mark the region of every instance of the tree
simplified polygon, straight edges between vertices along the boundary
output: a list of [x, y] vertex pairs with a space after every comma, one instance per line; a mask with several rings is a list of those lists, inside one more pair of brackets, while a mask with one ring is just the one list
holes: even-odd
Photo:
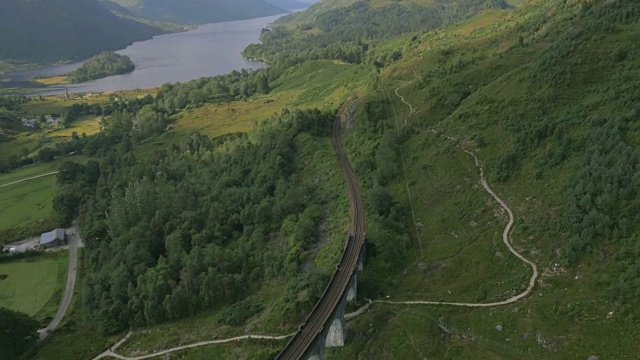
[[32, 346], [38, 338], [37, 330], [39, 327], [39, 322], [26, 314], [14, 311], [4, 308], [0, 308], [0, 358], [8, 360], [16, 359]]
[[268, 79], [266, 75], [262, 74], [258, 76], [257, 75], [256, 84], [257, 88], [256, 88], [258, 93], [266, 94], [270, 92], [270, 88]]
[[374, 210], [380, 215], [385, 216], [389, 214], [394, 203], [392, 195], [388, 191], [387, 189], [381, 186], [378, 186], [369, 192], [369, 198]]
[[53, 200], [53, 208], [56, 213], [59, 223], [65, 225], [70, 224], [73, 219], [73, 216], [80, 202], [80, 198], [77, 194], [68, 192], [66, 193], [60, 193], [55, 196]]

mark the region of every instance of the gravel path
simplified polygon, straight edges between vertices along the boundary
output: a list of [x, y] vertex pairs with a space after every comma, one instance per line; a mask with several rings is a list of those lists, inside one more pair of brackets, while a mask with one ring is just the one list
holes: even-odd
[[[503, 231], [502, 240], [512, 254], [522, 261], [530, 266], [532, 270], [532, 274], [527, 287], [523, 292], [503, 301], [487, 303], [442, 302], [436, 301], [425, 301], [421, 300], [409, 301], [375, 300], [368, 300], [368, 303], [356, 311], [345, 315], [345, 318], [350, 319], [355, 317], [365, 312], [374, 303], [402, 305], [444, 305], [466, 307], [491, 307], [505, 305], [514, 303], [529, 295], [533, 291], [536, 282], [539, 275], [536, 264], [526, 258], [516, 250], [512, 245], [509, 238], [514, 222], [514, 216], [512, 210], [503, 199], [498, 196], [491, 188], [486, 179], [482, 165], [478, 157], [472, 152], [463, 148], [458, 144], [459, 148], [473, 158], [480, 174], [480, 181], [483, 187], [507, 213], [509, 218], [508, 222]], [[405, 99], [397, 92], [403, 87], [413, 82], [413, 81], [399, 87], [395, 91], [396, 95], [410, 108], [410, 112], [409, 117], [414, 111], [414, 107], [405, 101]], [[457, 139], [448, 136], [444, 136], [447, 140], [457, 142]], [[435, 130], [431, 130], [432, 133], [438, 134]]]
[[111, 348], [91, 360], [96, 360], [109, 357], [125, 360], [141, 360], [148, 359], [191, 348], [194, 348], [208, 345], [217, 344], [229, 343], [238, 341], [251, 339], [266, 340], [283, 340], [291, 337], [295, 334], [281, 335], [282, 336], [261, 335], [245, 335], [224, 339], [205, 341], [176, 347], [150, 354], [133, 357], [129, 357], [117, 354], [114, 351], [121, 345], [131, 336], [132, 332], [129, 332], [126, 336]]
[[0, 188], [8, 186], [13, 185], [32, 180], [37, 179], [43, 177], [54, 175], [60, 172], [58, 171], [48, 173], [39, 175], [27, 178], [5, 184], [0, 185]]

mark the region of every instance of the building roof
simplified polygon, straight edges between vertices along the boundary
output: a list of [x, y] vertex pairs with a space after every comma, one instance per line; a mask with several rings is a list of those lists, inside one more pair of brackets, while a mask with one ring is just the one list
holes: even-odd
[[44, 233], [41, 236], [39, 244], [46, 244], [54, 241], [60, 239], [60, 240], [64, 240], [65, 234], [63, 229], [58, 228], [50, 232]]

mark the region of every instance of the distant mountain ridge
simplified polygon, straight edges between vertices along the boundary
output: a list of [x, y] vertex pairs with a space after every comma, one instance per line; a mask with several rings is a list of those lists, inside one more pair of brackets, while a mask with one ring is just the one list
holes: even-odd
[[[246, 19], [274, 15], [285, 12], [283, 9], [264, 0], [244, 0], [240, 1], [232, 0], [111, 0], [124, 7], [136, 16], [157, 21], [171, 22], [181, 24], [199, 24]], [[289, 3], [292, 0], [272, 0], [276, 2]]]
[[13, 0], [0, 2], [0, 59], [7, 59], [38, 63], [43, 63], [84, 58], [106, 50], [115, 50], [123, 48], [136, 41], [148, 39], [163, 32], [162, 31], [135, 21], [118, 17], [102, 6], [95, 0]]
[[288, 10], [298, 10], [307, 8], [312, 4], [308, 2], [304, 2], [296, 0], [267, 0], [267, 2], [281, 9]]
[[135, 15], [130, 12], [127, 8], [115, 2], [108, 0], [99, 0], [100, 5], [101, 5], [112, 12], [116, 14], [120, 14], [126, 16], [134, 17]]

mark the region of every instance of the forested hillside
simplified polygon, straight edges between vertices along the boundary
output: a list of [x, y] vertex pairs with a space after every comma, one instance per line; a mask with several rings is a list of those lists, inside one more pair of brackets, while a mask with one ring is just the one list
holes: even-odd
[[359, 1], [351, 3], [338, 3], [337, 7], [329, 6], [324, 2], [318, 3], [305, 12], [291, 15], [283, 18], [268, 32], [261, 37], [262, 43], [249, 46], [244, 53], [247, 57], [263, 59], [271, 63], [284, 61], [293, 62], [312, 59], [334, 59], [354, 63], [365, 62], [369, 48], [382, 39], [388, 39], [412, 32], [436, 29], [465, 19], [488, 9], [505, 9], [509, 5], [503, 0], [475, 0], [460, 2], [452, 2], [445, 0], [441, 0], [425, 5], [408, 1], [399, 3], [394, 2], [378, 4], [371, 1]]
[[[81, 314], [104, 333], [167, 322], [166, 328], [140, 330], [150, 352], [183, 343], [183, 327], [156, 342], [153, 338], [182, 318], [216, 309], [220, 328], [235, 324], [237, 333], [252, 333], [257, 322], [272, 322], [286, 333], [312, 306], [329, 279], [311, 263], [322, 238], [330, 201], [320, 187], [327, 178], [305, 169], [317, 167], [318, 158], [301, 158], [308, 143], [326, 144], [334, 111], [290, 109], [302, 97], [316, 97], [327, 108], [339, 108], [313, 87], [322, 63], [366, 69], [357, 75], [368, 82], [355, 93], [343, 119], [345, 149], [361, 184], [367, 213], [367, 262], [358, 279], [358, 299], [450, 302], [476, 305], [516, 298], [514, 302], [490, 307], [370, 303], [368, 310], [349, 322], [345, 347], [326, 350], [331, 359], [447, 358], [466, 359], [578, 358], [633, 358], [637, 352], [639, 308], [640, 200], [640, 54], [637, 44], [640, 32], [640, 3], [634, 0], [530, 0], [515, 9], [498, 0], [446, 1], [375, 1], [325, 0], [306, 13], [289, 16], [244, 52], [249, 56], [269, 60], [271, 67], [254, 72], [240, 71], [219, 77], [163, 86], [156, 96], [101, 105], [73, 105], [64, 116], [72, 118], [87, 113], [104, 115], [103, 131], [93, 136], [78, 136], [28, 160], [43, 161], [75, 150], [88, 158], [84, 165], [64, 164], [58, 179], [61, 190], [52, 203], [62, 222], [79, 216], [85, 241]], [[190, 112], [207, 105], [239, 103], [266, 107], [276, 100], [285, 105], [252, 132], [209, 138], [198, 133], [210, 124], [197, 123], [197, 132], [166, 138]], [[501, 241], [508, 216], [481, 182], [481, 176], [514, 212], [514, 228], [506, 233], [515, 250], [538, 265], [532, 294], [519, 299], [532, 273]], [[276, 300], [256, 301], [257, 289], [278, 279], [284, 283]], [[205, 122], [237, 110], [229, 106], [205, 112]], [[321, 259], [331, 268], [339, 256], [339, 249]], [[322, 76], [340, 84], [354, 81], [323, 72]], [[130, 8], [139, 1], [120, 1]]]
[[[86, 166], [67, 171], [64, 180], [67, 185], [67, 197], [82, 196], [84, 233], [87, 239], [88, 269], [83, 287], [83, 303], [108, 333], [130, 325], [151, 324], [184, 317], [199, 311], [239, 301], [258, 289], [265, 279], [285, 275], [296, 278], [301, 253], [316, 240], [318, 223], [323, 219], [323, 196], [315, 191], [312, 185], [301, 181], [296, 149], [297, 137], [304, 132], [314, 136], [328, 136], [332, 115], [318, 112], [284, 113], [278, 120], [257, 131], [252, 142], [245, 135], [234, 135], [214, 140], [195, 134], [184, 143], [158, 152], [150, 158], [136, 159], [123, 145], [118, 152], [108, 152]], [[110, 117], [114, 129], [132, 121], [126, 113]], [[107, 136], [117, 136], [109, 131]]]
[[113, 2], [121, 5], [137, 16], [157, 21], [165, 21], [182, 24], [199, 24], [228, 21], [253, 18], [278, 14], [285, 11], [263, 0], [245, 0], [241, 1], [221, 0], [113, 0]]
[[328, 138], [334, 114], [320, 111], [284, 111], [249, 136], [236, 134], [214, 139], [195, 133], [185, 141], [157, 151], [151, 156], [139, 156], [132, 151], [135, 144], [163, 131], [173, 114], [188, 106], [198, 106], [207, 101], [227, 101], [269, 91], [264, 70], [252, 73], [245, 71], [179, 85], [163, 87], [155, 99], [140, 99], [112, 112], [104, 109], [80, 108], [79, 112], [98, 111], [110, 115], [101, 123], [105, 131], [90, 137], [76, 138], [67, 145], [91, 158], [86, 165], [64, 164], [59, 180], [63, 189], [54, 200], [54, 208], [62, 222], [68, 222], [79, 208], [88, 257], [83, 292], [83, 306], [104, 332], [109, 333], [131, 326], [161, 323], [239, 301], [257, 291], [265, 280], [286, 277], [302, 286], [313, 286], [315, 290], [307, 300], [301, 299], [305, 306], [289, 304], [282, 311], [282, 321], [303, 316], [298, 310], [312, 306], [321, 289], [320, 274], [298, 274], [298, 269], [318, 235], [318, 224], [325, 219], [326, 194], [320, 193], [302, 177], [303, 168], [297, 161], [300, 149], [299, 138]]
[[51, 62], [88, 57], [102, 51], [120, 49], [135, 41], [147, 39], [162, 32], [161, 31], [135, 21], [120, 18], [98, 4], [97, 0], [34, 0], [30, 1], [3, 1], [0, 5], [0, 60], [16, 60], [37, 63]]

